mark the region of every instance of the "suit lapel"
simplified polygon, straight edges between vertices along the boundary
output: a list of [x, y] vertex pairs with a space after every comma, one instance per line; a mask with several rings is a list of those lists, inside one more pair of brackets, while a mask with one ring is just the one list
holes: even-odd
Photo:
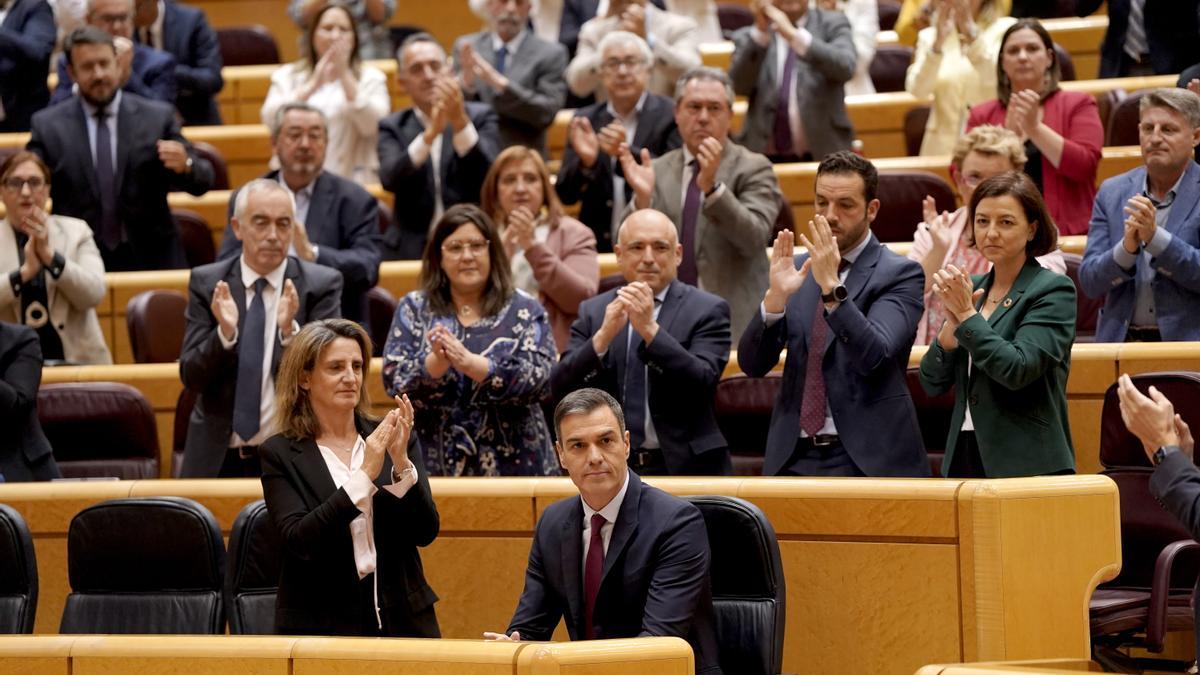
[[[605, 581], [629, 544], [638, 526], [638, 518], [642, 485], [638, 476], [627, 468], [628, 486], [617, 519], [612, 531], [608, 548], [604, 560], [604, 564], [600, 587], [603, 588]], [[597, 608], [603, 603], [604, 592], [600, 592], [597, 598]]]
[[325, 236], [329, 227], [336, 226], [332, 212], [335, 202], [333, 182], [323, 170], [317, 177], [314, 183], [306, 220], [304, 226], [308, 237], [313, 244], [324, 245], [331, 241], [336, 242], [336, 235], [329, 237]]
[[582, 636], [584, 599], [583, 598], [582, 567], [582, 525], [583, 513], [581, 501], [577, 499], [561, 527], [560, 541], [561, 562], [569, 612], [569, 625], [579, 627], [578, 635]]
[[[1029, 258], [1011, 287], [1004, 301], [999, 304], [996, 309], [987, 319], [992, 326], [996, 326], [1007, 312], [1020, 301], [1021, 297], [1028, 285], [1036, 276], [1041, 266], [1034, 258]], [[994, 269], [988, 273], [983, 286], [985, 292], [980, 301], [980, 308], [986, 300], [987, 294], [987, 289], [990, 289], [994, 282]]]
[[676, 280], [671, 282], [658, 316], [657, 321], [661, 329], [673, 334], [671, 330], [675, 321], [679, 314], [682, 306], [685, 289], [684, 284]]
[[882, 246], [872, 233], [868, 235], [869, 241], [855, 261], [851, 266], [844, 283], [850, 298], [856, 300], [865, 288], [882, 252]]
[[307, 484], [317, 500], [323, 500], [337, 489], [334, 483], [319, 449], [313, 439], [305, 439], [298, 441], [293, 441], [291, 447], [294, 452], [292, 462], [296, 469], [296, 473]]
[[661, 175], [656, 169], [656, 185], [661, 187], [663, 197], [661, 210], [681, 228], [682, 208], [682, 176], [684, 156], [683, 150], [681, 149], [677, 152], [664, 155], [661, 161], [662, 169]]
[[1191, 220], [1191, 215], [1195, 210], [1197, 200], [1200, 199], [1200, 167], [1194, 161], [1190, 161], [1179, 186], [1176, 196], [1169, 213], [1166, 225], [1167, 230], [1173, 234], [1179, 231], [1183, 223]]

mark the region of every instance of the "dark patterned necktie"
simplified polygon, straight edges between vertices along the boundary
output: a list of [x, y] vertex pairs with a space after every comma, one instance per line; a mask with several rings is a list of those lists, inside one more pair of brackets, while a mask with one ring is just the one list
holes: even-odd
[[594, 610], [603, 571], [604, 549], [601, 528], [606, 523], [606, 519], [598, 513], [591, 516], [589, 548], [585, 565], [584, 589], [585, 593], [585, 639], [594, 639], [593, 616]]
[[259, 430], [261, 422], [261, 393], [263, 377], [263, 359], [265, 348], [265, 308], [263, 294], [268, 282], [261, 276], [254, 284], [255, 295], [246, 314], [239, 338], [237, 376], [233, 416], [233, 429], [242, 440], [248, 442]]

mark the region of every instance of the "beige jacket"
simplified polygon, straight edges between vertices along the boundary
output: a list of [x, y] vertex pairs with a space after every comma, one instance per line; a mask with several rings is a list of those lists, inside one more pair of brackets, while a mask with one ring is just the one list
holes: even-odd
[[[673, 97], [675, 82], [684, 72], [701, 65], [697, 36], [697, 24], [690, 18], [665, 12], [649, 4], [645, 5], [647, 34], [651, 37], [654, 60], [646, 89], [655, 94]], [[600, 72], [601, 55], [597, 49], [603, 36], [619, 27], [619, 17], [594, 17], [581, 26], [576, 54], [566, 69], [565, 78], [571, 91], [581, 98], [594, 93], [598, 101], [606, 100]]]
[[[61, 339], [66, 360], [77, 364], [111, 364], [112, 359], [98, 320], [95, 308], [107, 295], [104, 264], [93, 239], [93, 232], [84, 220], [56, 215], [48, 217], [50, 246], [67, 261], [58, 280], [46, 273], [50, 318]], [[5, 276], [0, 282], [0, 321], [22, 323], [20, 298], [15, 296], [7, 275], [19, 267], [15, 232], [6, 218], [0, 221], [0, 272]]]

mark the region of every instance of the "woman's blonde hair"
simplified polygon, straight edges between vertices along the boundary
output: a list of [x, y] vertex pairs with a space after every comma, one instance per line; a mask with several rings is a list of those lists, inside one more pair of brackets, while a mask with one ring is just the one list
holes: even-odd
[[1023, 143], [1015, 133], [1003, 127], [992, 125], [981, 125], [972, 129], [958, 138], [953, 148], [951, 164], [960, 171], [965, 158], [973, 151], [986, 156], [998, 156], [1006, 158], [1015, 170], [1023, 170], [1027, 160]]
[[339, 338], [347, 338], [355, 341], [359, 346], [363, 357], [363, 374], [356, 411], [357, 415], [372, 419], [366, 385], [366, 375], [372, 350], [371, 338], [358, 323], [343, 319], [327, 319], [307, 324], [293, 337], [283, 354], [275, 384], [276, 397], [275, 428], [277, 432], [291, 439], [315, 438], [321, 431], [307, 391], [300, 386], [302, 373], [311, 373], [326, 348]]

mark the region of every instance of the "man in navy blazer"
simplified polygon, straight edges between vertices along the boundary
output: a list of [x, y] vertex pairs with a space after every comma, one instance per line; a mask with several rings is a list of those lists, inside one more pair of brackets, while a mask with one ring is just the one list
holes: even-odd
[[[322, 112], [304, 103], [288, 103], [278, 110], [272, 128], [271, 137], [281, 168], [267, 173], [262, 177], [277, 182], [291, 192], [296, 202], [296, 222], [292, 244], [293, 254], [301, 260], [337, 270], [343, 278], [342, 317], [365, 324], [367, 320], [367, 293], [378, 281], [380, 258], [378, 201], [359, 184], [323, 170], [328, 125]], [[218, 258], [223, 260], [235, 257], [241, 252], [241, 243], [231, 228], [237, 196], [236, 190], [229, 199], [227, 225]]]
[[185, 125], [221, 125], [222, 121], [216, 99], [223, 86], [222, 68], [223, 62], [216, 33], [209, 25], [203, 11], [171, 0], [137, 0], [135, 14], [136, 31], [133, 35], [139, 44], [167, 52], [175, 58], [174, 74], [178, 91], [175, 103]]
[[595, 233], [598, 252], [612, 252], [615, 232], [625, 205], [633, 198], [632, 189], [626, 185], [618, 158], [619, 143], [628, 143], [633, 154], [640, 157], [641, 148], [647, 148], [654, 158], [683, 145], [674, 119], [674, 103], [668, 98], [649, 93], [646, 89], [654, 56], [646, 42], [632, 33], [617, 31], [602, 38], [598, 46], [601, 57], [602, 81], [609, 100], [578, 109], [568, 131], [568, 142], [555, 186], [556, 192], [564, 204], [581, 203], [579, 219]]
[[1200, 143], [1200, 97], [1185, 89], [1162, 89], [1147, 93], [1140, 102], [1139, 140], [1144, 165], [1104, 181], [1097, 195], [1079, 279], [1084, 294], [1106, 298], [1097, 326], [1097, 342], [1200, 340], [1200, 229], [1200, 167], [1193, 159], [1194, 148]]
[[[117, 58], [112, 36], [96, 27], [86, 26], [71, 33], [63, 45], [80, 80], [78, 95], [35, 114], [28, 149], [42, 157], [52, 170], [51, 195], [54, 213], [86, 220], [95, 235], [107, 272], [182, 268], [186, 266], [179, 230], [171, 215], [166, 193], [180, 189], [197, 196], [205, 193], [215, 180], [212, 164], [197, 155], [180, 132], [172, 106], [118, 90]], [[97, 117], [101, 109], [105, 111], [110, 149], [107, 178], [96, 161]], [[106, 179], [111, 181], [111, 193], [101, 189]]]
[[584, 301], [571, 328], [570, 342], [553, 371], [550, 384], [556, 399], [581, 386], [598, 387], [615, 396], [629, 415], [633, 459], [632, 468], [642, 475], [727, 475], [733, 473], [726, 442], [716, 422], [714, 407], [715, 390], [728, 360], [731, 338], [729, 304], [723, 299], [677, 280], [677, 269], [683, 254], [675, 226], [663, 213], [646, 208], [630, 215], [620, 229], [617, 259], [627, 285]]
[[564, 617], [571, 640], [671, 636], [688, 640], [695, 654], [695, 672], [702, 675], [720, 674], [709, 573], [710, 549], [703, 517], [692, 504], [645, 484], [626, 465], [631, 446], [621, 407], [608, 393], [589, 387], [569, 394], [557, 405], [554, 415], [559, 460], [581, 493], [579, 498], [570, 497], [549, 505], [537, 523], [524, 588], [516, 613], [504, 634], [485, 632], [485, 639], [549, 641], [557, 625]]
[[781, 350], [787, 349], [782, 385], [769, 426], [764, 475], [929, 476], [930, 468], [906, 380], [907, 362], [922, 309], [924, 275], [920, 266], [883, 247], [868, 228], [880, 205], [875, 197], [878, 175], [871, 162], [845, 150], [826, 157], [817, 168], [815, 214], [810, 226], [814, 239], [799, 235], [810, 254], [793, 256], [793, 232], [786, 230], [776, 238], [771, 258], [769, 288], [739, 343], [738, 360], [744, 373], [761, 378], [776, 366]]
[[0, 90], [0, 132], [21, 132], [29, 130], [33, 114], [49, 104], [50, 94], [46, 81], [51, 55], [56, 43], [56, 28], [52, 9], [45, 0], [9, 0], [0, 20], [0, 82], [4, 83]]
[[[499, 151], [498, 115], [490, 105], [464, 101], [463, 93], [446, 65], [446, 54], [438, 42], [428, 33], [418, 33], [407, 38], [397, 52], [397, 82], [413, 99], [413, 106], [388, 116], [379, 122], [378, 152], [380, 181], [384, 188], [396, 195], [393, 223], [384, 234], [382, 251], [385, 259], [420, 260], [430, 230], [445, 209], [460, 203], [479, 203], [482, 184], [489, 168]], [[435, 117], [435, 110], [443, 112]]]
[[[174, 57], [165, 52], [132, 42], [133, 16], [133, 0], [89, 0], [86, 18], [88, 25], [94, 26], [112, 35], [116, 40], [118, 60], [121, 70], [121, 90], [149, 99], [164, 102], [174, 106], [177, 94]], [[57, 63], [58, 83], [50, 102], [57, 103], [72, 96], [74, 82], [64, 54]]]

